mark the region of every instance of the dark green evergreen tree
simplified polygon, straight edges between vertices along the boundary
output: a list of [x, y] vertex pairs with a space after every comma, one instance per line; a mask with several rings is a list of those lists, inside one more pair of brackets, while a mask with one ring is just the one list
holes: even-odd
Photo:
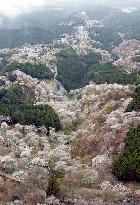
[[140, 126], [136, 127], [138, 128], [131, 129], [128, 133], [127, 137], [125, 141], [125, 145], [123, 153], [120, 155], [118, 159], [115, 163], [113, 167], [113, 173], [119, 180], [128, 181], [140, 181]]
[[135, 90], [133, 95], [133, 99], [128, 105], [126, 109], [126, 112], [132, 112], [133, 110], [136, 111], [140, 111], [140, 86], [138, 86]]
[[48, 185], [46, 192], [47, 197], [48, 196], [51, 196], [52, 195], [57, 197], [59, 193], [60, 189], [59, 184], [56, 177], [52, 176], [51, 176], [49, 180]]

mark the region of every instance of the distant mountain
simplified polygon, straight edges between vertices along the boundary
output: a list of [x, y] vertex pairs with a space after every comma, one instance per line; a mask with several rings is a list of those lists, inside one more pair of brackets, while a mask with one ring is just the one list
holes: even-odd
[[[44, 8], [43, 10], [38, 10], [31, 13], [27, 13], [23, 15], [21, 15], [17, 18], [11, 18], [4, 16], [0, 15], [0, 48], [4, 48], [7, 47], [11, 48], [17, 46], [19, 46], [25, 43], [34, 43], [32, 44], [41, 43], [47, 43], [57, 38], [65, 33], [71, 33], [75, 25], [80, 25], [82, 19], [78, 18], [78, 13], [84, 10], [87, 14], [88, 18], [92, 20], [98, 20], [104, 25], [113, 30], [117, 33], [121, 33], [125, 34], [125, 38], [130, 39], [134, 38], [138, 40], [140, 39], [140, 28], [139, 24], [140, 20], [140, 14], [139, 9], [131, 13], [124, 13], [121, 9], [117, 8], [99, 6], [91, 5], [90, 8], [87, 4], [84, 9], [82, 6], [80, 7], [75, 6], [72, 10], [71, 6], [70, 9], [66, 7], [63, 9]], [[75, 23], [68, 26], [66, 24], [74, 21]]]
[[1, 29], [0, 32], [0, 48], [12, 48], [17, 46], [21, 46], [23, 44], [27, 43], [27, 42], [32, 44], [41, 43], [47, 43], [53, 39], [51, 32], [43, 30], [39, 28], [30, 28], [32, 27], [27, 28], [23, 27], [24, 28], [11, 29], [7, 30]]
[[27, 13], [22, 14], [17, 17], [9, 17], [2, 15], [0, 17], [0, 28], [5, 29], [11, 29], [20, 28], [26, 25], [26, 26], [31, 27], [37, 27], [46, 29], [46, 28], [48, 29], [53, 26], [63, 21], [63, 20], [69, 13], [64, 10], [54, 10], [45, 8], [41, 10], [38, 10]]
[[114, 30], [121, 33], [125, 34], [125, 37], [128, 39], [133, 39], [140, 40], [140, 23], [139, 25], [140, 19], [140, 10], [138, 10], [131, 13], [122, 13], [124, 12], [115, 13], [111, 15], [106, 16], [103, 21], [103, 24], [110, 27]]

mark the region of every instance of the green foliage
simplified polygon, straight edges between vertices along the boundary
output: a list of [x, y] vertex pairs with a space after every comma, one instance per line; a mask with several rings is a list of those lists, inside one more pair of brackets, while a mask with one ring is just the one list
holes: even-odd
[[106, 113], [108, 113], [108, 114], [112, 112], [113, 110], [113, 105], [111, 104], [107, 104], [105, 108]]
[[65, 94], [67, 98], [71, 101], [74, 101], [75, 100], [75, 96], [69, 93], [67, 93]]
[[132, 112], [133, 110], [136, 111], [140, 111], [140, 86], [138, 86], [135, 90], [133, 95], [133, 99], [128, 105], [125, 111], [126, 112]]
[[90, 32], [90, 37], [98, 42], [99, 42], [103, 45], [105, 49], [111, 51], [114, 46], [118, 46], [122, 41], [121, 37], [118, 34], [108, 27], [92, 27], [89, 32]]
[[66, 50], [64, 50], [60, 53], [59, 53], [57, 65], [58, 69], [58, 80], [62, 82], [64, 87], [68, 90], [77, 88], [81, 86], [82, 78], [83, 80], [83, 75], [85, 75], [85, 72], [84, 67], [80, 61], [78, 57], [73, 50], [71, 53], [70, 51], [66, 52]]
[[73, 25], [69, 26], [62, 24], [61, 25], [59, 24], [55, 26], [54, 29], [53, 31], [52, 29], [52, 32], [55, 38], [57, 38], [62, 35], [65, 34], [70, 34], [73, 30]]
[[90, 70], [90, 66], [93, 65], [98, 64], [101, 59], [101, 55], [99, 54], [92, 53], [92, 52], [80, 58], [76, 53], [75, 50], [70, 47], [66, 46], [58, 55], [58, 60], [57, 64], [58, 72], [58, 77], [57, 75], [58, 80], [62, 82], [64, 86], [68, 91], [72, 89], [80, 88], [83, 84], [84, 82], [84, 78], [89, 70]]
[[35, 106], [29, 105], [20, 105], [22, 106], [18, 106], [18, 108], [12, 112], [12, 117], [13, 119], [21, 124], [26, 125], [34, 125], [38, 127], [43, 125], [48, 129], [50, 128], [48, 127], [53, 127], [57, 130], [56, 131], [60, 130], [61, 126], [60, 127], [60, 122], [58, 117], [54, 111], [50, 106], [46, 105]]
[[0, 86], [4, 86], [5, 85], [5, 81], [1, 79], [0, 80]]
[[18, 18], [10, 19], [12, 18], [7, 18], [7, 16], [3, 16], [3, 20], [1, 25], [0, 28], [0, 48], [4, 48], [9, 47], [7, 48], [16, 47], [22, 45], [25, 43], [37, 44], [38, 43], [47, 43], [54, 40], [54, 37], [58, 37], [58, 35], [65, 33], [66, 33], [65, 29], [62, 28], [62, 33], [60, 26], [57, 26], [65, 21], [63, 20], [72, 12], [69, 10], [65, 11], [46, 8], [44, 6], [44, 9], [42, 10], [35, 9], [33, 12], [27, 12], [26, 14], [22, 15], [21, 14]]
[[13, 74], [9, 74], [8, 76], [8, 80], [12, 82], [15, 82], [17, 80], [17, 76]]
[[82, 58], [82, 61], [85, 67], [90, 67], [99, 63], [99, 62], [102, 58], [101, 54], [100, 53], [96, 53], [90, 52]]
[[52, 195], [57, 197], [59, 193], [60, 190], [58, 182], [56, 178], [57, 177], [51, 176], [49, 180], [47, 190], [46, 189], [46, 194], [47, 196], [51, 196]]
[[15, 84], [16, 85], [12, 85], [9, 89], [1, 89], [0, 92], [0, 103], [6, 105], [6, 104], [13, 105], [19, 105], [17, 104], [21, 103], [22, 90], [20, 86]]
[[128, 73], [125, 71], [114, 66], [110, 63], [104, 64], [99, 64], [99, 63], [101, 59], [101, 55], [100, 54], [96, 54], [91, 52], [84, 56], [80, 57], [78, 57], [73, 49], [69, 47], [65, 47], [61, 53], [59, 53], [57, 66], [58, 68], [58, 80], [61, 81], [64, 86], [68, 91], [71, 89], [75, 89], [85, 85], [91, 81], [95, 82], [97, 84], [109, 83], [128, 84], [133, 84], [137, 82], [138, 78], [137, 74], [133, 73]]
[[1, 70], [4, 72], [2, 73], [9, 72], [13, 71], [17, 69], [18, 69], [23, 72], [27, 74], [28, 75], [32, 76], [33, 78], [44, 79], [51, 79], [53, 76], [52, 72], [48, 69], [50, 68], [45, 67], [47, 66], [43, 64], [35, 64], [27, 63], [23, 64], [17, 63], [12, 63], [10, 64], [3, 68], [5, 69]]
[[63, 131], [65, 135], [70, 135], [72, 131], [72, 128], [70, 127], [65, 127], [64, 126]]
[[113, 169], [113, 173], [119, 180], [130, 181], [140, 181], [140, 126], [139, 126], [136, 128], [132, 129], [128, 132], [127, 137], [125, 141], [125, 147], [123, 152], [119, 157], [118, 159], [114, 165]]
[[8, 54], [2, 54], [4, 53], [0, 54], [0, 60], [1, 58], [0, 63], [0, 70], [4, 68], [2, 67], [5, 67], [7, 65], [8, 61], [8, 60], [10, 57], [10, 55]]
[[49, 160], [49, 166], [50, 172], [52, 175], [53, 176], [58, 179], [60, 178], [64, 178], [65, 174], [65, 171], [62, 169], [56, 170], [55, 167], [55, 163], [52, 159], [50, 162]]
[[67, 57], [68, 54], [69, 56], [72, 55], [72, 56], [76, 55], [76, 52], [75, 51], [71, 46], [65, 45], [63, 48], [62, 52], [59, 53], [59, 55], [61, 58], [66, 57]]
[[92, 81], [96, 83], [97, 84], [108, 83], [113, 84], [111, 83], [126, 84], [134, 84], [137, 80], [137, 75], [132, 73], [128, 73], [110, 64], [98, 64], [89, 72], [88, 73], [85, 78], [85, 82], [88, 83], [90, 81]]
[[53, 109], [53, 108], [47, 105], [45, 105], [33, 106], [31, 101], [29, 105], [29, 99], [26, 100], [22, 88], [18, 85], [14, 84], [16, 85], [12, 85], [9, 89], [1, 89], [0, 92], [0, 115], [11, 116], [12, 121], [13, 123], [17, 123], [17, 122], [24, 125], [36, 125], [37, 127], [41, 126], [45, 126], [48, 130], [50, 128], [48, 127], [53, 127], [57, 130], [56, 131], [60, 130], [61, 127], [59, 118]]
[[[68, 91], [72, 89], [76, 89], [81, 87], [85, 85], [90, 81], [92, 81], [98, 84], [101, 84], [106, 82], [108, 83], [129, 84], [133, 84], [138, 81], [138, 76], [134, 73], [128, 73], [111, 65], [112, 64], [99, 64], [102, 55], [90, 52], [86, 55], [81, 57], [77, 56], [75, 50], [70, 47], [66, 46], [58, 55], [58, 63], [57, 61], [58, 74], [57, 79], [62, 82], [63, 85]], [[53, 76], [52, 72], [44, 65], [42, 64], [32, 64], [28, 63], [22, 64], [17, 63], [13, 63], [3, 68], [2, 73], [8, 72], [10, 73], [16, 69], [18, 69], [26, 73], [26, 74], [39, 79], [51, 79]], [[10, 74], [10, 79], [15, 81], [15, 77]]]
[[61, 179], [65, 177], [65, 170], [61, 169], [57, 170], [54, 170], [54, 175], [57, 177], [55, 178]]

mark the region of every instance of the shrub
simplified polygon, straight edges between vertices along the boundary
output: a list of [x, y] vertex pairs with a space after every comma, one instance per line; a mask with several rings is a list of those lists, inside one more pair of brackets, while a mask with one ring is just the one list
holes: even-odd
[[115, 163], [113, 167], [113, 173], [119, 180], [130, 181], [140, 181], [140, 124], [137, 128], [131, 129], [130, 130], [127, 135], [127, 137], [125, 141], [125, 147], [123, 152]]
[[46, 195], [49, 196], [53, 195], [54, 196], [58, 196], [60, 190], [58, 182], [56, 178], [57, 177], [51, 176], [49, 180], [48, 185], [46, 192]]
[[72, 131], [72, 128], [70, 127], [65, 127], [64, 126], [63, 131], [65, 135], [70, 135]]
[[108, 114], [112, 112], [113, 110], [113, 105], [111, 104], [107, 104], [105, 108], [105, 110]]
[[8, 80], [12, 82], [15, 82], [17, 80], [17, 76], [13, 74], [9, 74], [8, 76]]
[[5, 81], [1, 79], [0, 80], [0, 86], [4, 86], [5, 85]]

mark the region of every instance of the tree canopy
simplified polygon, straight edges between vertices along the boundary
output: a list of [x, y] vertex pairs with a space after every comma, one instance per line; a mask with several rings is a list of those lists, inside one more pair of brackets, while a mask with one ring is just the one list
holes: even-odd
[[101, 45], [103, 45], [105, 49], [106, 50], [107, 50], [111, 51], [114, 46], [118, 46], [122, 41], [122, 40], [118, 33], [114, 31], [112, 31], [114, 30], [108, 27], [92, 27], [89, 32], [90, 32], [90, 37], [96, 41], [101, 43]]
[[113, 173], [119, 180], [128, 181], [140, 181], [140, 126], [139, 126], [136, 128], [132, 129], [128, 132], [127, 137], [125, 141], [125, 145], [123, 153], [121, 154], [115, 163], [113, 169]]
[[126, 109], [126, 112], [132, 112], [133, 110], [138, 112], [139, 110], [140, 112], [140, 86], [137, 86], [135, 90], [133, 95], [133, 99], [128, 105]]
[[43, 126], [45, 126], [48, 130], [50, 126], [51, 127], [55, 128], [56, 130], [57, 131], [61, 129], [61, 126], [60, 121], [58, 116], [53, 109], [53, 108], [47, 105], [41, 105], [37, 106], [32, 105], [32, 102], [29, 103], [25, 98], [26, 95], [24, 95], [23, 90], [21, 86], [14, 84], [16, 85], [12, 85], [10, 88], [6, 89], [1, 89], [0, 92], [0, 115], [8, 116], [12, 117], [11, 118], [12, 123], [19, 123], [25, 125], [34, 125], [38, 127]]
[[125, 71], [114, 66], [110, 63], [106, 63], [108, 64], [98, 64], [91, 69], [87, 74], [85, 78], [85, 82], [88, 83], [90, 81], [92, 81], [96, 83], [97, 84], [108, 83], [113, 84], [111, 83], [126, 84], [134, 84], [138, 79], [137, 75], [134, 73], [128, 73]]
[[37, 63], [38, 64], [24, 63], [15, 63], [17, 62], [9, 64], [7, 66], [2, 69], [2, 70], [3, 73], [7, 72], [11, 72], [17, 69], [27, 74], [28, 75], [29, 75], [34, 78], [43, 79], [51, 79], [53, 77], [53, 73], [51, 72], [49, 68], [47, 68], [45, 64]]
[[70, 47], [65, 47], [58, 55], [58, 63], [57, 61], [58, 74], [57, 79], [63, 83], [64, 87], [68, 90], [79, 88], [84, 84], [84, 79], [86, 75], [89, 71], [91, 66], [96, 65], [101, 60], [101, 56], [102, 55], [91, 52], [88, 53], [88, 54], [81, 57], [80, 57], [77, 55], [75, 50]]

